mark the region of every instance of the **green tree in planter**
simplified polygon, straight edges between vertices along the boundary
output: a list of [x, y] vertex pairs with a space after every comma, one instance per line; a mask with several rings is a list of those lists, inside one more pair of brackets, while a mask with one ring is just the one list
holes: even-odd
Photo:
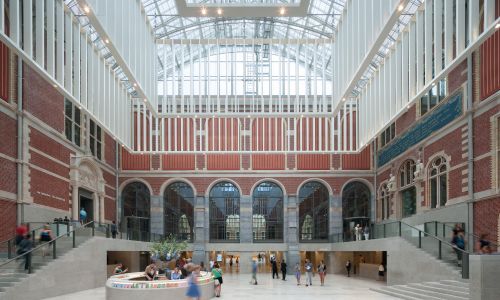
[[174, 235], [170, 235], [160, 242], [156, 242], [151, 245], [150, 250], [154, 259], [159, 259], [164, 261], [168, 261], [179, 258], [181, 252], [185, 251], [187, 248], [187, 241], [179, 241]]

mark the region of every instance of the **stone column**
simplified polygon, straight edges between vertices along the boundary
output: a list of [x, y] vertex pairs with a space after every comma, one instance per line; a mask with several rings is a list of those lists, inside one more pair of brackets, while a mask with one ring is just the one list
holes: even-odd
[[150, 230], [152, 234], [157, 234], [164, 235], [164, 214], [163, 197], [156, 195], [151, 195], [150, 200]]
[[339, 239], [342, 240], [343, 227], [342, 208], [342, 199], [340, 194], [335, 195], [329, 197], [330, 205], [329, 224], [330, 242], [338, 242]]
[[105, 195], [102, 194], [98, 196], [99, 198], [99, 222], [102, 224], [106, 223], [105, 222]]
[[248, 195], [241, 195], [240, 200], [240, 243], [253, 243], [253, 230], [252, 225], [253, 227], [252, 206], [252, 197]]
[[80, 221], [79, 220], [79, 194], [78, 189], [79, 189], [78, 185], [74, 184], [72, 186], [72, 220], [76, 222]]
[[300, 227], [298, 223], [298, 216], [297, 195], [289, 195], [287, 198], [287, 202], [285, 208], [285, 221], [286, 219], [285, 227], [287, 227], [285, 241], [288, 245], [288, 252], [283, 254], [287, 256], [287, 272], [292, 275], [293, 269], [296, 263], [300, 263], [300, 256], [298, 240], [299, 229]]
[[93, 198], [93, 220], [88, 220], [88, 222], [92, 221], [97, 222], [99, 221], [100, 205], [100, 195], [97, 193], [95, 192], [92, 194]]
[[193, 245], [193, 262], [198, 264], [203, 260], [205, 264], [208, 268], [208, 261], [206, 257], [205, 248], [205, 243], [208, 238], [206, 234], [205, 217], [206, 210], [205, 207], [205, 196], [195, 196], [194, 217], [194, 221], [193, 219], [194, 226], [193, 230], [194, 234]]

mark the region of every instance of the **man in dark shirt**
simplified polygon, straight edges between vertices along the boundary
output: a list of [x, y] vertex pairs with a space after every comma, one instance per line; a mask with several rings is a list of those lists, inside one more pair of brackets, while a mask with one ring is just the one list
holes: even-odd
[[30, 234], [26, 234], [24, 239], [19, 243], [18, 255], [21, 255], [26, 254], [24, 255], [25, 261], [25, 270], [28, 270], [30, 265], [31, 256], [31, 252], [27, 253], [33, 249], [33, 243], [31, 239], [31, 235]]

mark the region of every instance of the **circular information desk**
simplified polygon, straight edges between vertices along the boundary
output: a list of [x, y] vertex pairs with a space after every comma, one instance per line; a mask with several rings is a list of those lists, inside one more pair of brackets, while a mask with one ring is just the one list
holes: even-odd
[[[185, 299], [188, 286], [188, 279], [170, 280], [160, 276], [159, 280], [148, 281], [144, 275], [144, 272], [135, 272], [111, 276], [106, 283], [106, 300], [126, 300], [149, 299]], [[215, 295], [214, 290], [214, 280], [212, 274], [207, 272], [200, 272], [201, 276], [196, 279], [201, 292], [201, 300], [212, 299]]]

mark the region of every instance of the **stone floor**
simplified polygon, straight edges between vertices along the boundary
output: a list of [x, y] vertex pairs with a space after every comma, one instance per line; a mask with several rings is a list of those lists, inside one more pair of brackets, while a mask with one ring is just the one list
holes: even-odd
[[[271, 300], [281, 299], [292, 300], [319, 299], [318, 296], [325, 296], [320, 299], [331, 299], [359, 300], [366, 299], [374, 300], [399, 299], [371, 291], [369, 288], [386, 284], [381, 282], [355, 277], [349, 277], [338, 275], [327, 275], [325, 282], [325, 286], [320, 286], [318, 276], [313, 278], [313, 285], [308, 287], [304, 285], [297, 286], [294, 277], [287, 278], [286, 281], [276, 279], [272, 279], [270, 274], [258, 274], [259, 285], [249, 285], [250, 278], [250, 274], [225, 274], [221, 297], [227, 299], [246, 299]], [[105, 300], [105, 289], [102, 287], [96, 289], [88, 290], [52, 298], [47, 298], [46, 300]], [[301, 278], [304, 282], [305, 277]]]

